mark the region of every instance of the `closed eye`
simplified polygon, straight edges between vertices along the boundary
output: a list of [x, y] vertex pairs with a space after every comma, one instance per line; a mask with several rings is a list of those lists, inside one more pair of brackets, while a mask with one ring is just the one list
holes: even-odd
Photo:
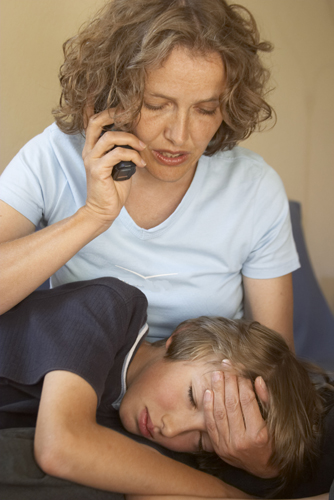
[[196, 405], [195, 399], [194, 401], [192, 386], [190, 386], [189, 389], [188, 393], [191, 404], [194, 408], [198, 407]]
[[216, 108], [212, 110], [208, 110], [200, 108], [198, 109], [199, 113], [206, 115], [213, 115], [217, 112], [218, 108]]
[[164, 108], [165, 104], [160, 105], [156, 105], [156, 106], [146, 103], [144, 103], [145, 108], [147, 108], [149, 110], [155, 111], [160, 110]]

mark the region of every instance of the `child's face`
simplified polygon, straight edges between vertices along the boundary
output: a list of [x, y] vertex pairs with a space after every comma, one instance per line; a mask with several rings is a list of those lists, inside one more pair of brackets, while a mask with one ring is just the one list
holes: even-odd
[[120, 406], [120, 418], [125, 428], [130, 432], [144, 437], [174, 451], [193, 452], [199, 451], [200, 446], [207, 451], [214, 451], [206, 430], [204, 417], [203, 398], [205, 390], [211, 387], [211, 374], [216, 369], [212, 363], [204, 360], [196, 361], [170, 361], [159, 359], [143, 369], [129, 386]]

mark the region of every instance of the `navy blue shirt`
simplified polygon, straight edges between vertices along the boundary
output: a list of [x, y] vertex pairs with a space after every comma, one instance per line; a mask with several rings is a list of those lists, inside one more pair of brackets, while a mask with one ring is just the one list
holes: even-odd
[[[122, 388], [122, 372], [124, 361], [132, 347], [136, 342], [139, 332], [144, 332], [146, 323], [147, 299], [141, 291], [114, 278], [101, 278], [93, 280], [71, 283], [46, 291], [36, 291], [0, 318], [0, 428], [35, 426], [43, 382], [45, 374], [54, 370], [66, 370], [77, 374], [87, 381], [94, 389], [98, 397], [97, 420], [106, 425], [109, 413], [113, 413], [112, 403], [119, 398]], [[140, 345], [140, 340], [131, 356]]]

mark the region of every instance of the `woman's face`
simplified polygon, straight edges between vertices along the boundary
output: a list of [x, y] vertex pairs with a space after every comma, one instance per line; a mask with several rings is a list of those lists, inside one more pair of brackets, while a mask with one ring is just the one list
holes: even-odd
[[192, 53], [186, 48], [175, 48], [163, 65], [157, 69], [148, 70], [143, 103], [140, 120], [134, 128], [134, 134], [148, 146], [141, 154], [147, 164], [145, 171], [157, 179], [168, 182], [174, 182], [186, 178], [192, 178], [198, 161], [212, 138], [221, 124], [223, 119], [219, 105], [219, 98], [224, 88], [224, 70], [223, 63], [219, 54], [214, 52], [204, 55]]
[[129, 384], [121, 404], [119, 412], [121, 420], [125, 428], [131, 433], [142, 436], [172, 450], [182, 452], [196, 452], [202, 448], [208, 451], [214, 451], [206, 429], [204, 416], [203, 399], [205, 390], [211, 387], [211, 375], [215, 368], [212, 362], [200, 361], [169, 361], [161, 358], [144, 367]]

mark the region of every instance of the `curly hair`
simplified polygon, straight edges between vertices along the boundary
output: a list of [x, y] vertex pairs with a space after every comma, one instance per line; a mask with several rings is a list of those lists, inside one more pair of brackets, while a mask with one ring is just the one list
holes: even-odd
[[[264, 405], [258, 400], [262, 415], [267, 422], [268, 432], [273, 444], [273, 451], [269, 462], [279, 470], [279, 477], [271, 494], [275, 495], [291, 485], [309, 467], [311, 468], [317, 456], [322, 425], [322, 417], [325, 407], [323, 396], [328, 391], [333, 391], [333, 384], [329, 377], [318, 367], [297, 359], [280, 334], [256, 322], [245, 320], [232, 320], [224, 318], [203, 316], [198, 318], [185, 321], [178, 326], [173, 333], [171, 342], [164, 357], [172, 361], [181, 360], [215, 359], [219, 360], [228, 359], [237, 373], [253, 381], [260, 375], [265, 381], [269, 395], [269, 403]], [[221, 461], [216, 454], [202, 452], [198, 458], [201, 469], [220, 478], [222, 466]]]
[[89, 106], [93, 106], [96, 113], [116, 106], [117, 121], [115, 125], [129, 132], [140, 115], [144, 93], [146, 69], [159, 67], [168, 57], [175, 47], [182, 46], [203, 55], [213, 51], [220, 54], [226, 71], [226, 85], [220, 97], [220, 105], [224, 120], [204, 153], [210, 156], [219, 150], [231, 149], [240, 141], [245, 139], [265, 121], [274, 116], [274, 111], [265, 100], [269, 75], [259, 56], [259, 52], [269, 52], [273, 49], [270, 43], [261, 40], [254, 18], [246, 8], [238, 5], [229, 5], [223, 0], [111, 0], [100, 10], [92, 21], [82, 27], [78, 34], [63, 44], [64, 60], [59, 76], [62, 90], [59, 106], [53, 110], [57, 124], [64, 133], [71, 134], [84, 131], [84, 110]]

